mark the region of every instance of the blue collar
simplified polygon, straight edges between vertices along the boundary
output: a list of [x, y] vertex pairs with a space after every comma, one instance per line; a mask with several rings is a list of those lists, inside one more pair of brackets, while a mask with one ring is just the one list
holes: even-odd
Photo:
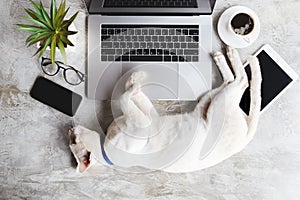
[[106, 154], [104, 150], [104, 148], [100, 148], [102, 149], [102, 153], [104, 160], [108, 163], [106, 164], [113, 165], [113, 164], [110, 160]]

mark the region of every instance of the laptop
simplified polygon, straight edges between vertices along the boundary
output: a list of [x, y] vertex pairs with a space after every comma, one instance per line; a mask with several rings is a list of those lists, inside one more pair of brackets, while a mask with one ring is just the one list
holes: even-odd
[[216, 0], [91, 0], [89, 9], [88, 26], [88, 66], [87, 97], [93, 99], [104, 100], [117, 99], [125, 90], [124, 86], [127, 79], [134, 71], [144, 71], [146, 76], [141, 84], [143, 92], [151, 99], [156, 100], [195, 100], [202, 94], [211, 88], [212, 77], [211, 72], [212, 65], [210, 54], [212, 50], [212, 13]]

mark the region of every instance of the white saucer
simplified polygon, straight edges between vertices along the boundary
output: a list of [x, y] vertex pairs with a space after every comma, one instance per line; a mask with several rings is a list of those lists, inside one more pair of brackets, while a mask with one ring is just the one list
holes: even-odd
[[[258, 37], [260, 32], [260, 24], [259, 19], [255, 13], [254, 11], [249, 8], [242, 6], [233, 6], [224, 11], [222, 15], [220, 17], [218, 23], [217, 30], [218, 28], [218, 33], [222, 41], [226, 44], [234, 48], [244, 48], [251, 45]], [[234, 13], [239, 12], [243, 12], [250, 13], [256, 23], [255, 24], [254, 28], [249, 36], [251, 41], [247, 41], [243, 39], [243, 38], [236, 35], [228, 29], [228, 24], [231, 17]]]

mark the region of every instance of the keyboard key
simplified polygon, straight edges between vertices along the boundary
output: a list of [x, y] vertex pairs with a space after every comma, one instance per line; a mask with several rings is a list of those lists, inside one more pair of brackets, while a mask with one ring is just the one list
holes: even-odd
[[136, 49], [130, 49], [130, 55], [136, 55], [137, 54]]
[[[113, 48], [119, 48], [120, 44], [119, 42], [113, 42]], [[109, 48], [108, 46], [107, 48]]]
[[162, 29], [162, 35], [168, 35], [168, 29]]
[[184, 51], [181, 49], [177, 49], [177, 50], [176, 54], [179, 55], [183, 55]]
[[160, 43], [160, 48], [163, 49], [167, 48], [167, 44], [163, 42], [164, 43]]
[[122, 58], [122, 61], [126, 61], [124, 62], [129, 61], [129, 56], [122, 56], [121, 60]]
[[121, 29], [121, 31], [120, 35], [126, 35], [127, 33], [127, 29]]
[[174, 48], [180, 48], [180, 43], [176, 42], [175, 44], [174, 42]]
[[130, 54], [130, 49], [123, 49], [123, 55], [127, 55]]
[[170, 55], [170, 54], [169, 50], [165, 50], [167, 49], [163, 50], [164, 55]]
[[108, 34], [110, 35], [114, 35], [114, 29], [108, 29]]
[[132, 42], [127, 42], [126, 44], [126, 48], [133, 48], [133, 46]]
[[101, 56], [101, 61], [107, 61], [107, 56]]
[[126, 48], [126, 43], [124, 42], [120, 42], [120, 48]]
[[182, 33], [181, 34], [181, 29], [176, 29], [176, 35], [181, 35]]
[[189, 30], [189, 35], [199, 35], [199, 30], [195, 29], [196, 30]]
[[161, 49], [157, 49], [157, 55], [162, 55], [163, 54], [163, 50]]
[[141, 29], [135, 29], [135, 35], [141, 35]]
[[179, 56], [179, 60], [180, 62], [184, 62], [185, 60], [183, 56]]
[[134, 42], [133, 44], [133, 48], [137, 49], [141, 47], [140, 46], [138, 42]]
[[138, 37], [136, 36], [131, 36], [133, 42], [134, 40], [134, 42], [138, 41]]
[[177, 62], [178, 60], [178, 56], [172, 56], [172, 60], [173, 62]]
[[145, 38], [144, 36], [138, 36], [138, 41], [143, 42]]
[[171, 61], [171, 56], [164, 56], [164, 61], [169, 62]]
[[149, 55], [150, 52], [149, 49], [144, 49], [143, 52], [144, 55]]
[[198, 42], [199, 40], [199, 36], [193, 36], [192, 39], [193, 42]]
[[119, 29], [115, 29], [115, 34], [120, 34], [121, 32], [121, 30]]
[[117, 61], [121, 61], [121, 56], [118, 55], [114, 57], [114, 60]]
[[179, 41], [181, 42], [185, 42], [185, 36], [179, 36]]
[[173, 29], [169, 29], [169, 35], [175, 35], [175, 30]]
[[170, 49], [169, 51], [171, 55], [176, 55], [176, 49]]
[[115, 60], [114, 56], [108, 56], [107, 62], [108, 61], [115, 61]]
[[141, 49], [137, 49], [136, 53], [137, 52], [136, 54], [138, 55], [142, 55], [143, 54], [143, 50]]
[[101, 42], [101, 47], [104, 48], [112, 48], [113, 45], [112, 42]]
[[153, 48], [159, 49], [160, 48], [160, 44], [157, 42], [155, 42], [153, 46]]
[[107, 35], [108, 31], [107, 33], [107, 29], [103, 28], [102, 30], [101, 28], [101, 34], [103, 35]]
[[142, 35], [148, 35], [148, 29], [142, 29]]
[[187, 35], [188, 35], [189, 31], [188, 33], [188, 30], [184, 29], [182, 30], [182, 34]]
[[120, 55], [124, 54], [123, 53], [122, 49], [116, 49], [115, 52], [115, 54]]
[[167, 43], [167, 48], [173, 48], [174, 44], [173, 46], [173, 43]]
[[192, 38], [190, 36], [186, 36], [186, 42], [192, 42]]
[[192, 61], [194, 62], [198, 62], [198, 56], [192, 56]]
[[185, 56], [185, 61], [187, 62], [191, 62], [192, 61], [192, 57], [190, 56]]
[[154, 29], [149, 29], [149, 35], [154, 35], [155, 33]]
[[118, 36], [114, 36], [116, 35], [112, 36], [111, 37], [111, 41], [118, 41]]
[[142, 61], [140, 62], [150, 61], [157, 62], [155, 61], [159, 62], [163, 61], [163, 57], [161, 56], [130, 56], [130, 61]]
[[141, 43], [140, 44], [140, 48], [147, 48], [146, 45], [146, 44], [147, 43], [143, 42]]
[[150, 49], [150, 54], [152, 55], [156, 55], [156, 49]]
[[188, 43], [188, 48], [199, 48], [199, 44], [197, 43]]
[[126, 36], [125, 35], [124, 40], [121, 41], [131, 42], [132, 41], [131, 36]]
[[127, 35], [134, 35], [134, 29], [128, 29], [127, 31]]
[[158, 36], [152, 36], [152, 40], [153, 42], [157, 42], [158, 40]]
[[179, 41], [179, 37], [177, 36], [172, 36], [172, 41], [174, 42], [178, 42]]
[[145, 36], [145, 41], [148, 42], [152, 41], [151, 38], [151, 36]]
[[156, 29], [155, 31], [155, 35], [161, 35], [161, 29]]
[[198, 53], [198, 49], [184, 49], [184, 55], [198, 55], [199, 51]]
[[153, 43], [149, 42], [148, 42], [146, 47], [149, 49], [152, 49], [153, 47]]
[[180, 43], [181, 48], [187, 48], [187, 43]]
[[170, 36], [166, 36], [165, 38], [166, 42], [171, 42], [172, 41], [172, 37]]
[[159, 36], [159, 40], [160, 42], [164, 42], [165, 40], [165, 36]]
[[102, 34], [101, 39], [101, 41], [111, 41], [111, 37], [109, 36], [103, 36]]
[[102, 49], [101, 52], [102, 55], [114, 55], [115, 53], [115, 49]]

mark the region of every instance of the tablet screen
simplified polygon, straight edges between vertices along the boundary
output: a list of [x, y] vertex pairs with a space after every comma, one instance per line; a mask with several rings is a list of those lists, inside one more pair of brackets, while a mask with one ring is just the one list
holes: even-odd
[[[263, 50], [257, 55], [261, 68], [262, 78], [261, 95], [262, 99], [261, 110], [263, 110], [280, 92], [292, 82], [292, 80], [272, 58]], [[248, 115], [249, 113], [250, 101], [250, 93], [249, 86], [244, 93], [242, 98], [240, 104], [241, 109]], [[249, 81], [251, 78], [251, 74], [250, 67], [248, 64], [245, 68]]]

